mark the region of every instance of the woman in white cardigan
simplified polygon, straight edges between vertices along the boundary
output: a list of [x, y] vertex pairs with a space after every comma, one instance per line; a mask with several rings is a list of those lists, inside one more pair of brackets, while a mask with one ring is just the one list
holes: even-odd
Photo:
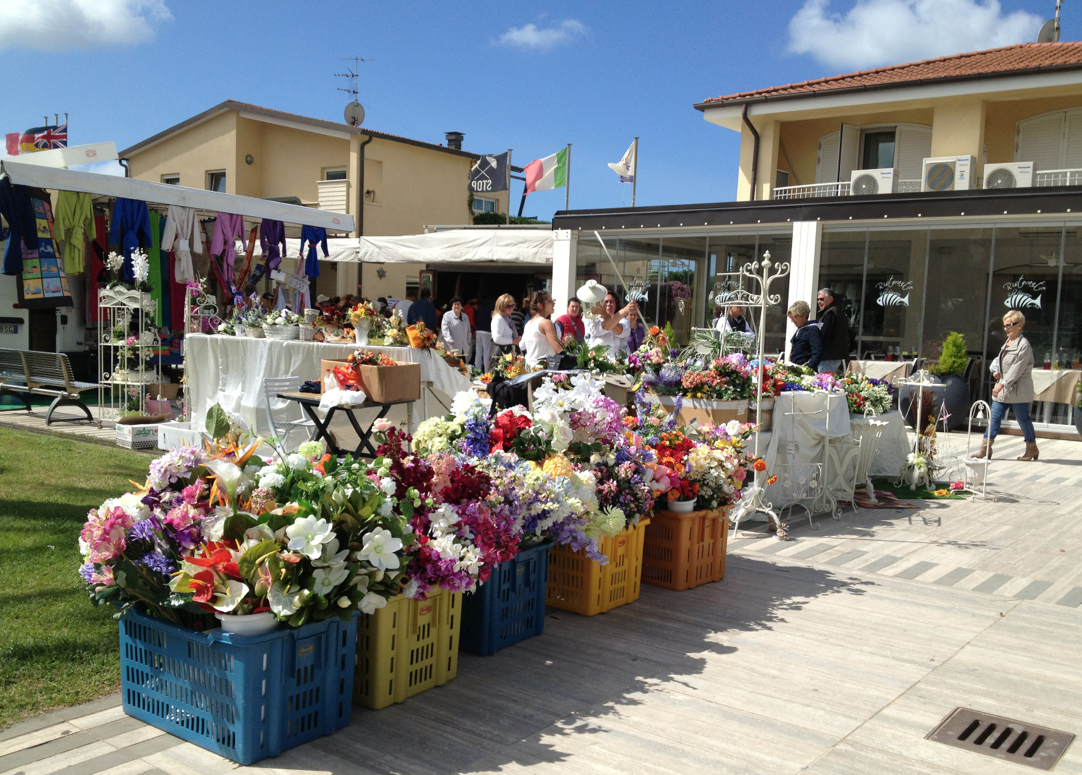
[[451, 299], [451, 309], [444, 314], [441, 323], [441, 337], [447, 348], [457, 351], [462, 354], [468, 364], [472, 342], [470, 321], [463, 311], [463, 304], [461, 298], [456, 296]]
[[491, 322], [491, 331], [494, 349], [502, 355], [513, 352], [514, 347], [520, 343], [521, 339], [510, 316], [516, 305], [514, 297], [510, 294], [503, 294], [497, 299]]
[[1009, 409], [1013, 409], [1017, 421], [1022, 430], [1026, 447], [1024, 455], [1016, 459], [1026, 461], [1037, 461], [1039, 454], [1029, 410], [1034, 399], [1034, 387], [1031, 373], [1034, 366], [1033, 350], [1029, 342], [1021, 333], [1026, 319], [1021, 311], [1011, 310], [1003, 316], [1003, 324], [1007, 339], [997, 358], [999, 370], [992, 375], [998, 380], [992, 391], [993, 397], [992, 414], [986, 434], [976, 458], [991, 458], [993, 442]]

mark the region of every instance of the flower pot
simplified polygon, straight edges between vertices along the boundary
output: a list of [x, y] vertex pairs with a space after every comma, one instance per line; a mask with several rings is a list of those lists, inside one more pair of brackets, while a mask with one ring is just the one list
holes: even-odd
[[242, 338], [246, 336], [246, 330], [244, 326], [236, 326], [234, 330], [234, 336]]
[[1075, 405], [1073, 413], [1074, 421], [1074, 425], [1078, 433], [1082, 436], [1082, 407]]
[[216, 613], [215, 617], [220, 621], [223, 632], [233, 633], [237, 635], [252, 636], [265, 634], [274, 631], [278, 626], [278, 622], [270, 612], [262, 612], [264, 613], [239, 615]]
[[361, 320], [354, 325], [355, 341], [358, 346], [368, 346], [368, 336], [371, 325], [370, 321], [365, 320]]
[[697, 498], [694, 498], [689, 500], [680, 500], [670, 501], [668, 504], [668, 510], [675, 513], [682, 513], [680, 514], [692, 513], [695, 509]]
[[245, 326], [247, 337], [260, 339], [265, 337], [264, 329], [260, 326]]
[[962, 377], [953, 375], [942, 378], [946, 387], [937, 393], [937, 407], [941, 409], [945, 405], [948, 416], [947, 427], [950, 432], [963, 428], [966, 424], [971, 404], [969, 385]]
[[299, 337], [300, 341], [314, 341], [315, 328], [312, 324], [306, 323], [302, 323], [299, 328], [300, 332], [300, 336]]

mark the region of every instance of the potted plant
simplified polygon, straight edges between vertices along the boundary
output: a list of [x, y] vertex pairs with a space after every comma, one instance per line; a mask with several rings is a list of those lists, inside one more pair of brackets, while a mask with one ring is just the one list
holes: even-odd
[[1075, 390], [1077, 394], [1075, 399], [1073, 415], [1075, 428], [1081, 436], [1082, 434], [1082, 382], [1080, 382]]
[[964, 336], [957, 332], [950, 332], [943, 343], [938, 362], [927, 366], [928, 372], [939, 377], [946, 387], [942, 390], [937, 392], [936, 402], [937, 414], [942, 412], [942, 407], [946, 407], [948, 430], [955, 430], [962, 427], [965, 423], [971, 403], [969, 387], [963, 376], [969, 363], [969, 358]]

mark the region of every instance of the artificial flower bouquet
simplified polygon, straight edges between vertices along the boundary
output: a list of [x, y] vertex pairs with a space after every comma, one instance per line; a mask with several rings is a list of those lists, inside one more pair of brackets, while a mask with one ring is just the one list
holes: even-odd
[[688, 456], [697, 445], [682, 430], [673, 429], [660, 432], [653, 447], [658, 465], [668, 470], [669, 486], [666, 496], [670, 502], [675, 500], [686, 501], [697, 497], [700, 487], [699, 482], [692, 479], [688, 467]]
[[132, 278], [130, 282], [124, 279], [124, 272], [125, 256], [111, 251], [105, 260], [109, 279], [107, 288], [128, 288], [142, 292], [152, 292], [153, 288], [149, 283], [149, 259], [147, 253], [141, 248], [136, 248], [132, 250], [130, 258]]
[[615, 359], [609, 356], [609, 348], [605, 345], [597, 345], [592, 347], [583, 347], [577, 354], [577, 367], [597, 374], [625, 374], [628, 369], [627, 355], [620, 352]]
[[355, 327], [359, 324], [366, 322], [370, 325], [375, 324], [383, 320], [374, 304], [370, 302], [362, 301], [350, 309], [348, 313], [348, 320], [351, 325]]
[[235, 335], [236, 324], [234, 320], [227, 321], [220, 321], [215, 329], [216, 333], [229, 336]]
[[435, 347], [439, 339], [438, 334], [428, 329], [425, 325], [423, 321], [419, 320], [415, 324], [407, 326], [405, 329], [410, 347], [421, 349], [430, 349]]
[[751, 424], [743, 424], [734, 420], [723, 426], [705, 425], [698, 430], [698, 442], [686, 457], [688, 479], [698, 484], [697, 507], [705, 509], [715, 509], [735, 503], [740, 499], [742, 487], [754, 462], [753, 455], [746, 449], [746, 443], [753, 433], [755, 426]]
[[289, 310], [284, 309], [273, 311], [267, 314], [263, 322], [264, 327], [269, 326], [280, 327], [298, 325], [302, 320], [301, 316]]
[[688, 370], [682, 377], [682, 389], [684, 397], [696, 399], [721, 400], [736, 400], [749, 398], [752, 394], [752, 371], [748, 361], [740, 352], [717, 358], [706, 367], [700, 370]]
[[347, 356], [347, 362], [357, 366], [367, 365], [368, 366], [398, 366], [397, 362], [384, 353], [367, 350], [358, 350]]
[[881, 414], [890, 410], [894, 391], [892, 386], [886, 381], [867, 377], [860, 374], [845, 373], [839, 381], [846, 394], [850, 412], [862, 414], [867, 411], [877, 414]]

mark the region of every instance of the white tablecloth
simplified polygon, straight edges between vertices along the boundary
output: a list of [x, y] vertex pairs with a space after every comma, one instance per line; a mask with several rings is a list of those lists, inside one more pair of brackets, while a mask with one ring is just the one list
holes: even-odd
[[908, 377], [910, 362], [867, 360], [853, 360], [849, 362], [848, 371], [852, 373], [862, 374], [870, 378], [885, 380], [892, 383], [895, 379]]
[[[877, 416], [873, 419], [888, 423], [880, 439], [877, 452], [870, 469], [870, 475], [875, 476], [894, 477], [898, 476], [910, 451], [910, 443], [907, 437], [906, 427], [899, 411], [891, 411]], [[863, 424], [865, 420], [864, 415], [850, 415], [850, 421], [853, 426]]]
[[1057, 403], [1073, 403], [1078, 383], [1082, 375], [1082, 371], [1068, 369], [1054, 370], [1034, 369], [1031, 373], [1034, 385], [1035, 395], [1035, 400]]
[[[185, 336], [187, 391], [193, 429], [203, 430], [206, 411], [215, 403], [219, 403], [226, 411], [237, 414], [257, 433], [264, 436], [274, 435], [268, 423], [263, 380], [272, 377], [300, 376], [303, 380], [319, 380], [321, 360], [344, 359], [358, 348], [355, 344], [289, 341], [197, 334]], [[363, 349], [384, 353], [400, 362], [420, 363], [423, 395], [429, 387], [447, 396], [470, 389], [470, 381], [433, 351], [404, 347], [372, 347]], [[282, 400], [273, 404], [277, 417], [301, 419], [301, 410], [295, 403]], [[427, 401], [429, 416], [445, 415], [446, 409], [434, 400]]]

